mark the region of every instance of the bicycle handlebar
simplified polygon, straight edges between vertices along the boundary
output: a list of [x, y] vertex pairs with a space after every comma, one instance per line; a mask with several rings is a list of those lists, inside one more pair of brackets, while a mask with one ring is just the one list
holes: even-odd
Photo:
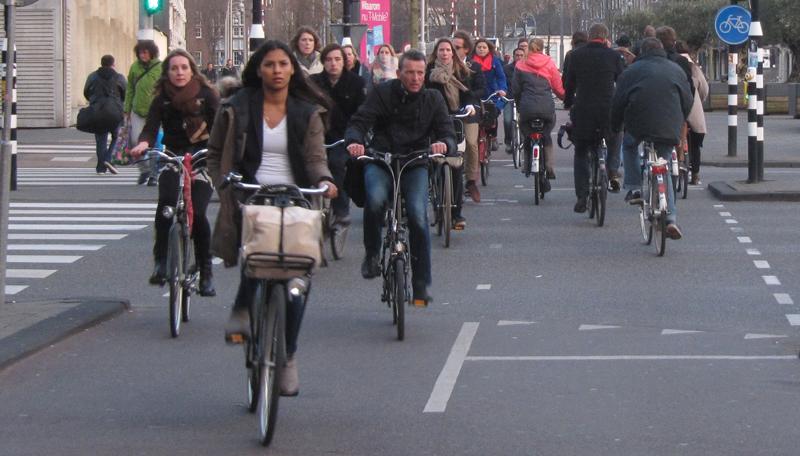
[[[229, 185], [233, 185], [234, 188], [242, 190], [261, 190], [267, 187], [275, 187], [275, 185], [271, 185], [251, 184], [242, 182], [242, 175], [232, 171], [226, 175], [222, 184], [222, 189]], [[289, 189], [296, 189], [301, 193], [305, 195], [320, 195], [325, 193], [330, 187], [326, 184], [325, 184], [318, 188], [305, 188], [290, 184], [279, 184]]]
[[[496, 91], [490, 95], [485, 99], [481, 99], [481, 102], [485, 103], [491, 101], [495, 96], [499, 96], [499, 92], [501, 91]], [[507, 101], [511, 101], [503, 96], [500, 96], [501, 99], [505, 99]]]
[[344, 139], [340, 139], [331, 144], [324, 144], [324, 148], [327, 149], [331, 149], [340, 145], [344, 143], [345, 141]]

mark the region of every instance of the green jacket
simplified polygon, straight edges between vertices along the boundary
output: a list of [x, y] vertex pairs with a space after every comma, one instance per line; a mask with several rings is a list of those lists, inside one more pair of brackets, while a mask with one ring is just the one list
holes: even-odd
[[149, 66], [145, 66], [138, 58], [131, 66], [127, 78], [128, 84], [124, 102], [124, 111], [126, 114], [132, 111], [141, 117], [146, 118], [149, 111], [150, 105], [154, 97], [153, 90], [156, 83], [161, 75], [161, 63], [158, 59], [154, 59], [149, 62]]

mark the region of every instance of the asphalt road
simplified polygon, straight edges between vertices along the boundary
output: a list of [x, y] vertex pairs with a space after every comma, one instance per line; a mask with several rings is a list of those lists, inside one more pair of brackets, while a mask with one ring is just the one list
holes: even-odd
[[[656, 258], [654, 247], [641, 245], [635, 210], [622, 204], [622, 194], [610, 196], [605, 228], [598, 228], [586, 216], [572, 213], [571, 152], [560, 152], [554, 189], [538, 208], [532, 205], [531, 182], [512, 169], [503, 152], [496, 153], [489, 187], [483, 188], [483, 204], [466, 203], [467, 231], [455, 233], [449, 250], [434, 236], [434, 305], [427, 309], [407, 309], [406, 341], [396, 342], [388, 308], [379, 301], [380, 283], [360, 279], [361, 244], [360, 211], [356, 211], [346, 258], [317, 273], [299, 342], [300, 396], [282, 399], [275, 443], [267, 451], [257, 444], [257, 420], [244, 409], [246, 395], [242, 348], [225, 346], [221, 332], [238, 282], [238, 271], [215, 267], [218, 298], [194, 298], [192, 320], [177, 339], [169, 338], [165, 290], [145, 285], [150, 270], [151, 228], [138, 230], [29, 287], [18, 299], [40, 299], [69, 296], [106, 296], [130, 299], [132, 311], [57, 344], [0, 372], [0, 453], [18, 455], [150, 454], [401, 455], [552, 455], [797, 454], [800, 388], [799, 333], [800, 272], [797, 266], [800, 214], [796, 203], [718, 203], [703, 189], [691, 187], [688, 201], [680, 201], [678, 219], [686, 238], [668, 242], [666, 258]], [[152, 196], [149, 189], [126, 187], [99, 194], [97, 188], [62, 189], [42, 187], [28, 199], [67, 201], [142, 201]], [[704, 182], [746, 175], [746, 169], [703, 169]], [[786, 178], [798, 171], [767, 169]]]

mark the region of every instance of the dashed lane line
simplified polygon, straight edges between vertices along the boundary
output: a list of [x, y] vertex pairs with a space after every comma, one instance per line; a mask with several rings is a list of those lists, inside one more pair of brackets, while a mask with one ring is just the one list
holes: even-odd
[[799, 356], [793, 355], [592, 355], [588, 356], [576, 355], [565, 356], [559, 355], [543, 355], [539, 356], [467, 356], [464, 361], [646, 361], [719, 360], [744, 361], [789, 360], [797, 361]]
[[791, 326], [800, 326], [800, 314], [787, 314], [786, 316]]
[[26, 285], [5, 285], [4, 295], [14, 295], [24, 290], [29, 287]]
[[755, 267], [758, 269], [770, 269], [770, 265], [768, 261], [760, 260], [754, 260], [753, 262]]
[[752, 241], [750, 237], [744, 236], [739, 236], [741, 237], [737, 237], [737, 239], [739, 243], [752, 243]]
[[479, 322], [464, 322], [445, 363], [434, 385], [434, 387], [422, 413], [442, 413], [446, 410], [447, 404], [451, 396], [464, 362], [467, 357], [470, 347], [479, 327]]
[[9, 251], [84, 251], [98, 251], [106, 245], [101, 244], [24, 244], [11, 244], [7, 246]]
[[766, 284], [766, 285], [775, 286], [781, 285], [781, 283], [777, 276], [771, 275], [764, 275], [766, 276], [762, 276], [762, 278]]
[[774, 293], [773, 295], [779, 305], [792, 305], [795, 303], [794, 302], [791, 296], [787, 293]]
[[9, 233], [8, 236], [9, 240], [88, 240], [92, 241], [103, 240], [119, 240], [125, 238], [128, 234], [87, 234], [65, 233]]
[[65, 264], [70, 264], [82, 258], [82, 256], [64, 255], [7, 255], [6, 259], [7, 263], [42, 263]]

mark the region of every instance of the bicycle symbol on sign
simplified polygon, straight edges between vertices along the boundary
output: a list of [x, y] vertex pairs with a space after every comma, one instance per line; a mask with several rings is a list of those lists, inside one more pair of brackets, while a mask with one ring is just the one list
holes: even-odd
[[739, 16], [729, 15], [726, 21], [719, 23], [718, 28], [720, 33], [725, 34], [729, 33], [734, 29], [741, 34], [745, 34], [749, 33], [749, 24], [745, 21], [741, 15]]

